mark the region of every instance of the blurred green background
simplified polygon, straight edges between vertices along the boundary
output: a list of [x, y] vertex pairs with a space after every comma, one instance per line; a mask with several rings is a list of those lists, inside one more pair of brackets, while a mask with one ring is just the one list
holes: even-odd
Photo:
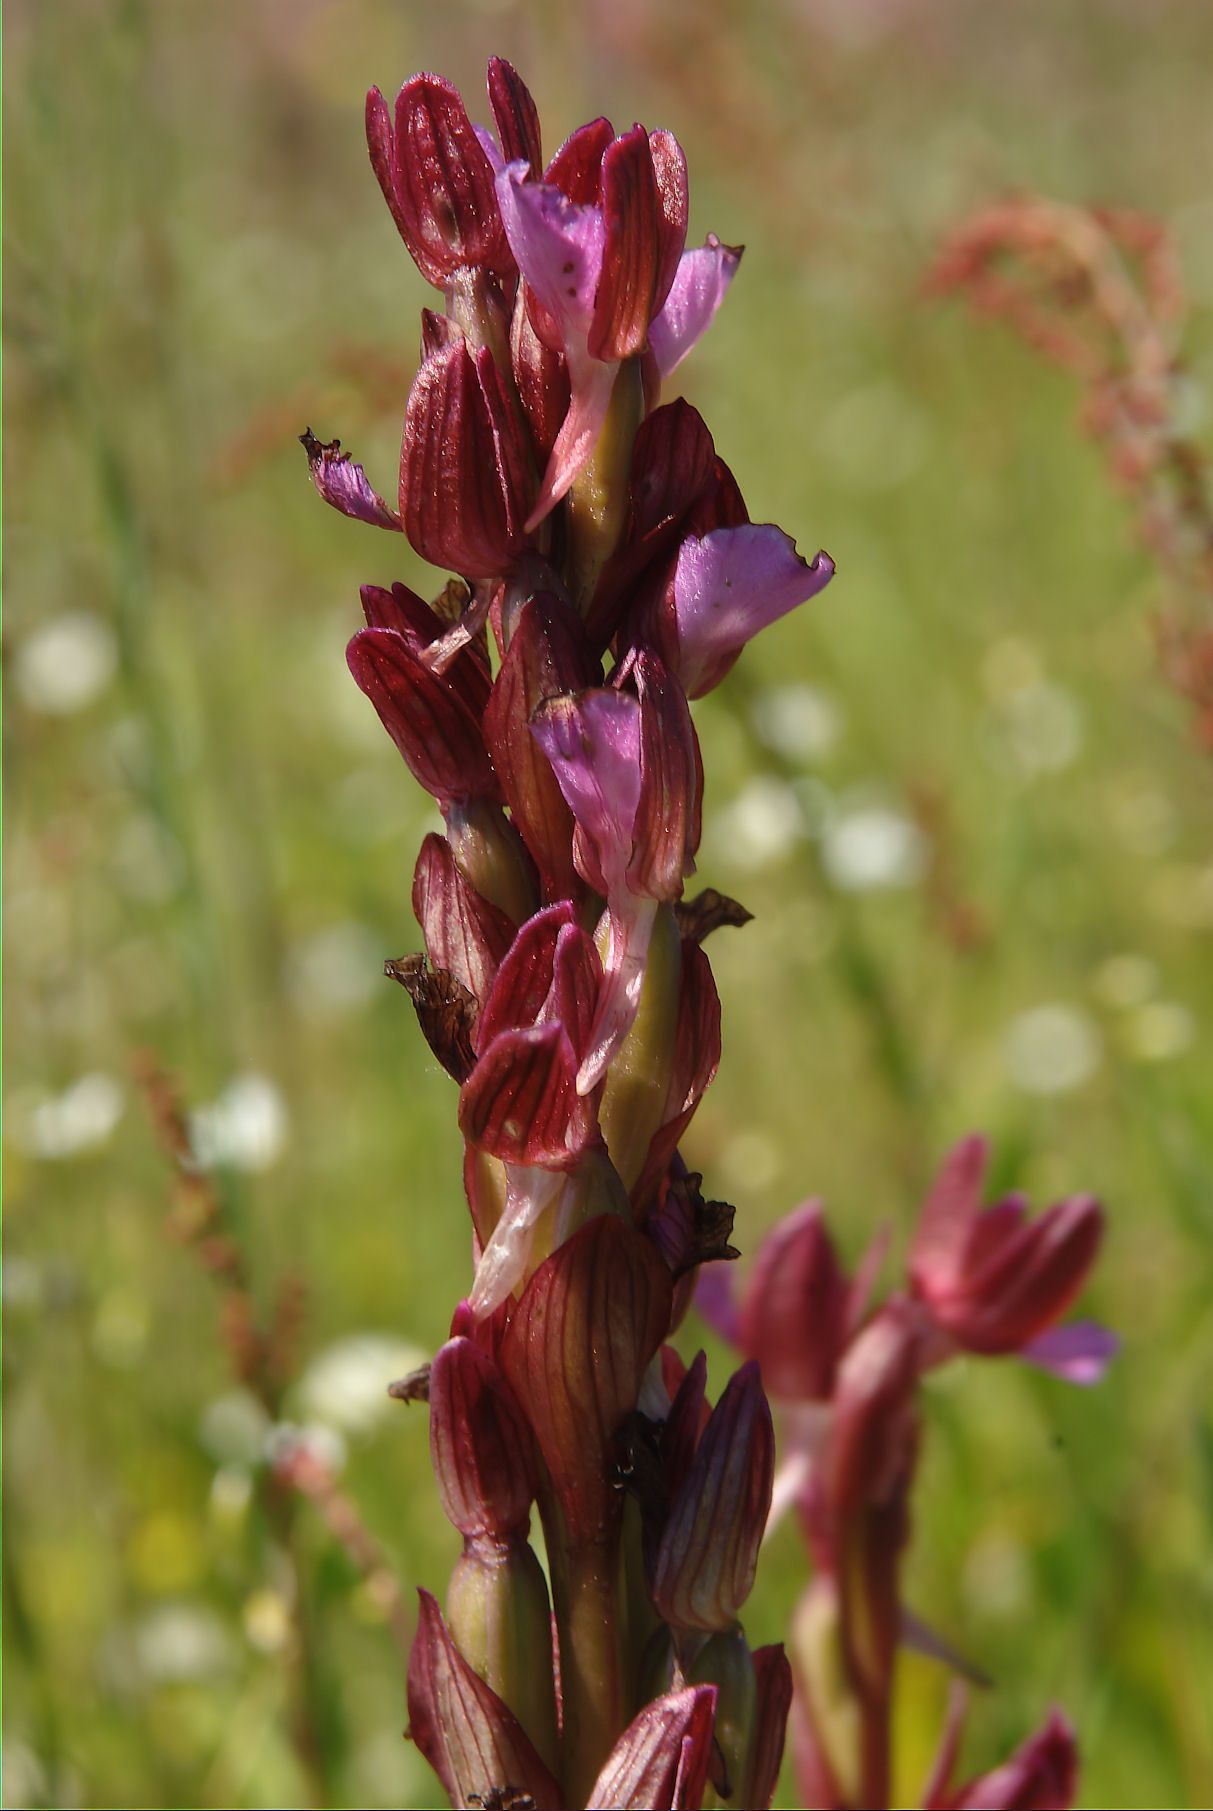
[[[675, 129], [692, 169], [692, 230], [749, 246], [718, 325], [675, 382], [703, 411], [752, 509], [839, 562], [827, 596], [766, 634], [697, 714], [708, 774], [701, 879], [743, 898], [757, 922], [709, 944], [725, 1011], [725, 1061], [685, 1147], [710, 1190], [736, 1202], [741, 1247], [807, 1194], [824, 1194], [848, 1257], [885, 1221], [902, 1230], [949, 1143], [976, 1126], [994, 1139], [998, 1179], [1043, 1203], [1084, 1188], [1105, 1199], [1111, 1235], [1086, 1307], [1122, 1332], [1125, 1350], [1100, 1389], [1081, 1393], [1013, 1364], [954, 1366], [928, 1393], [928, 1444], [907, 1582], [913, 1605], [996, 1680], [972, 1707], [965, 1761], [988, 1767], [1058, 1700], [1080, 1728], [1086, 1805], [1207, 1805], [1213, 1795], [1213, 1160], [1210, 764], [1155, 669], [1148, 619], [1166, 598], [1077, 416], [1077, 389], [1007, 334], [919, 291], [941, 233], [1007, 188], [1147, 209], [1172, 227], [1192, 300], [1185, 407], [1196, 435], [1213, 385], [1213, 11], [1192, 4], [681, 0], [445, 0], [11, 0], [5, 11], [5, 1543], [5, 1805], [431, 1805], [437, 1788], [401, 1734], [404, 1684], [383, 1606], [307, 1502], [277, 1520], [265, 1484], [265, 1417], [233, 1380], [215, 1290], [195, 1254], [165, 1234], [173, 1183], [131, 1071], [148, 1048], [178, 1077], [263, 1302], [294, 1272], [307, 1283], [298, 1372], [282, 1416], [329, 1429], [327, 1453], [403, 1584], [442, 1589], [457, 1546], [432, 1497], [424, 1411], [387, 1403], [382, 1386], [438, 1344], [470, 1271], [453, 1095], [380, 961], [418, 946], [408, 889], [429, 812], [343, 666], [361, 580], [439, 585], [403, 545], [327, 512], [310, 488], [296, 433], [340, 434], [389, 496], [426, 290], [399, 243], [365, 159], [362, 95], [429, 67], [455, 78], [481, 120], [487, 55], [512, 57], [538, 97], [548, 149], [593, 113]], [[938, 1667], [906, 1661], [901, 1803], [921, 1788], [947, 1689]], [[780, 1638], [803, 1568], [788, 1528], [773, 1538], [746, 1623], [754, 1642]], [[289, 1739], [292, 1703], [312, 1717], [312, 1758]]]

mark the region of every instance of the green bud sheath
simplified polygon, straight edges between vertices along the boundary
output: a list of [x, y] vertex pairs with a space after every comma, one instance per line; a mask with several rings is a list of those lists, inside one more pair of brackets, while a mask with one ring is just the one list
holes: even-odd
[[458, 1647], [476, 1673], [500, 1696], [519, 1720], [547, 1767], [555, 1769], [557, 1758], [556, 1712], [553, 1681], [551, 1616], [546, 1581], [539, 1561], [528, 1543], [469, 1539], [452, 1575], [447, 1598], [447, 1622]]
[[672, 906], [662, 904], [657, 907], [648, 952], [647, 965], [636, 1018], [607, 1072], [599, 1112], [600, 1125], [613, 1163], [629, 1192], [641, 1174], [652, 1138], [665, 1119], [678, 1021], [682, 961], [681, 938]]

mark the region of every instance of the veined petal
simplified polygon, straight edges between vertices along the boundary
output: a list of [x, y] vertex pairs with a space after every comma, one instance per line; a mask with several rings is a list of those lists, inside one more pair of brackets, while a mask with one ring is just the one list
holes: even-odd
[[374, 105], [368, 96], [368, 136], [372, 160], [407, 247], [425, 278], [438, 287], [460, 266], [484, 266], [503, 276], [510, 274], [511, 258], [504, 240], [491, 166], [471, 125], [458, 91], [442, 77], [420, 73], [409, 80], [396, 96], [394, 137], [390, 175], [395, 205], [384, 180], [383, 157], [386, 141], [382, 102]]
[[662, 378], [668, 377], [711, 324], [736, 271], [744, 248], [725, 246], [712, 234], [704, 246], [683, 253], [667, 298], [660, 312], [649, 325], [649, 343]]
[[418, 782], [438, 800], [444, 811], [455, 798], [500, 798], [499, 786], [490, 764], [479, 722], [460, 691], [431, 670], [400, 635], [389, 629], [369, 628], [359, 631], [347, 646], [347, 662], [355, 681], [372, 702], [383, 723]]
[[429, 1377], [430, 1437], [432, 1464], [444, 1513], [463, 1536], [525, 1537], [534, 1493], [529, 1428], [506, 1382], [489, 1356], [471, 1339], [462, 1337], [448, 1340], [434, 1358]]
[[735, 1373], [716, 1405], [673, 1503], [654, 1564], [651, 1592], [655, 1608], [676, 1627], [720, 1631], [733, 1623], [753, 1584], [759, 1547], [770, 1510], [774, 1469], [774, 1433], [757, 1363], [751, 1360]]
[[602, 676], [591, 656], [575, 614], [552, 597], [541, 594], [526, 602], [518, 617], [483, 717], [484, 736], [516, 824], [539, 867], [548, 899], [580, 897], [581, 885], [572, 862], [573, 819], [552, 767], [528, 725], [531, 714], [547, 699], [565, 693], [570, 686], [590, 686]]
[[648, 133], [639, 125], [610, 144], [602, 159], [602, 212], [605, 229], [604, 249], [587, 347], [595, 359], [614, 362], [643, 351], [653, 311], [661, 257], [664, 224]]
[[411, 1737], [438, 1775], [454, 1804], [470, 1804], [474, 1793], [484, 1797], [510, 1786], [530, 1796], [539, 1811], [557, 1811], [566, 1798], [515, 1716], [496, 1693], [478, 1677], [451, 1639], [435, 1599], [422, 1589], [419, 1594], [417, 1627], [408, 1668], [408, 1703]]
[[596, 1113], [577, 1086], [577, 1057], [568, 1034], [559, 1023], [500, 1032], [484, 1049], [460, 1093], [459, 1126], [469, 1141], [509, 1164], [567, 1168], [597, 1135]]
[[527, 87], [511, 64], [503, 58], [493, 56], [488, 63], [487, 85], [490, 102], [506, 161], [526, 160], [537, 178], [542, 168], [540, 125], [536, 105]]
[[653, 301], [653, 314], [658, 313], [664, 305], [676, 275], [685, 244], [689, 213], [688, 177], [685, 156], [676, 138], [667, 130], [659, 129], [648, 135], [661, 212], [661, 225], [659, 231], [659, 265]]
[[535, 1433], [574, 1542], [607, 1541], [622, 1515], [621, 1493], [611, 1481], [607, 1453], [624, 1416], [635, 1406], [647, 1366], [669, 1330], [672, 1290], [669, 1272], [649, 1239], [610, 1211], [597, 1214], [551, 1253], [530, 1278], [502, 1342], [498, 1361]]
[[809, 563], [797, 553], [793, 539], [773, 524], [749, 524], [715, 529], [701, 538], [688, 538], [680, 548], [674, 579], [674, 605], [678, 639], [678, 671], [689, 698], [700, 697], [721, 680], [747, 641], [760, 631], [821, 591], [834, 575], [834, 562], [822, 551]]
[[782, 1644], [774, 1644], [757, 1650], [753, 1656], [758, 1702], [749, 1779], [746, 1783], [745, 1802], [763, 1811], [770, 1805], [782, 1762], [788, 1713], [792, 1695], [792, 1678], [790, 1666]]
[[710, 1762], [717, 1695], [716, 1686], [696, 1686], [663, 1696], [646, 1705], [620, 1737], [603, 1768], [590, 1795], [589, 1803], [606, 1811], [637, 1811], [646, 1806], [662, 1811], [694, 1811], [701, 1804]]

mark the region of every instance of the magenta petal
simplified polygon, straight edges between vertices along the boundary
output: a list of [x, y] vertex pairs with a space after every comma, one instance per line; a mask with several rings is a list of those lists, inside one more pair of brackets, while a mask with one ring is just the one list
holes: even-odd
[[641, 792], [641, 706], [631, 694], [598, 688], [576, 696], [554, 698], [543, 703], [531, 718], [531, 731], [550, 763], [563, 795], [598, 860], [600, 872], [586, 877], [604, 893], [621, 882], [631, 855], [633, 832]]
[[544, 308], [557, 320], [567, 344], [570, 337], [584, 348], [592, 316], [603, 259], [605, 227], [601, 208], [573, 203], [552, 185], [527, 180], [528, 165], [520, 160], [508, 164], [496, 177], [497, 194], [507, 238], [520, 270]]
[[326, 502], [346, 516], [396, 532], [402, 532], [401, 518], [374, 490], [367, 479], [364, 469], [347, 454], [341, 452], [339, 439], [323, 444], [308, 429], [299, 437], [308, 456], [310, 475], [318, 493]]
[[716, 529], [701, 538], [687, 538], [679, 552], [674, 581], [674, 604], [678, 635], [678, 672], [689, 698], [698, 697], [718, 682], [744, 644], [757, 633], [821, 591], [833, 576], [834, 562], [822, 551], [809, 564], [798, 554], [791, 538], [774, 525], [744, 524]]
[[589, 461], [605, 422], [618, 368], [616, 364], [597, 362], [575, 346], [568, 350], [568, 366], [571, 388], [569, 408], [554, 444], [537, 501], [525, 523], [526, 531], [530, 534], [569, 489]]
[[1092, 1386], [1100, 1381], [1108, 1364], [1120, 1349], [1120, 1341], [1110, 1330], [1095, 1322], [1077, 1321], [1047, 1330], [1021, 1348], [1019, 1356], [1071, 1383], [1082, 1386]]
[[649, 343], [662, 378], [667, 378], [710, 326], [740, 262], [742, 248], [726, 247], [712, 234], [704, 246], [683, 253], [665, 304], [650, 325]]

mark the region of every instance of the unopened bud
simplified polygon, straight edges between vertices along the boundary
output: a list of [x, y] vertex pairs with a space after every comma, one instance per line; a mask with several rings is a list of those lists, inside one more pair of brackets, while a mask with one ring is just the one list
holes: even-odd
[[758, 1551], [770, 1509], [774, 1467], [774, 1438], [769, 1407], [763, 1394], [758, 1366], [752, 1360], [734, 1375], [713, 1411], [673, 1504], [654, 1562], [652, 1596], [661, 1614], [679, 1628], [714, 1632], [730, 1627], [753, 1585]]
[[718, 1690], [715, 1736], [725, 1764], [725, 1789], [718, 1795], [710, 1785], [705, 1793], [704, 1808], [720, 1805], [743, 1806], [753, 1811], [758, 1801], [747, 1795], [757, 1704], [757, 1685], [753, 1657], [740, 1627], [711, 1635], [686, 1671], [687, 1684], [714, 1684]]

